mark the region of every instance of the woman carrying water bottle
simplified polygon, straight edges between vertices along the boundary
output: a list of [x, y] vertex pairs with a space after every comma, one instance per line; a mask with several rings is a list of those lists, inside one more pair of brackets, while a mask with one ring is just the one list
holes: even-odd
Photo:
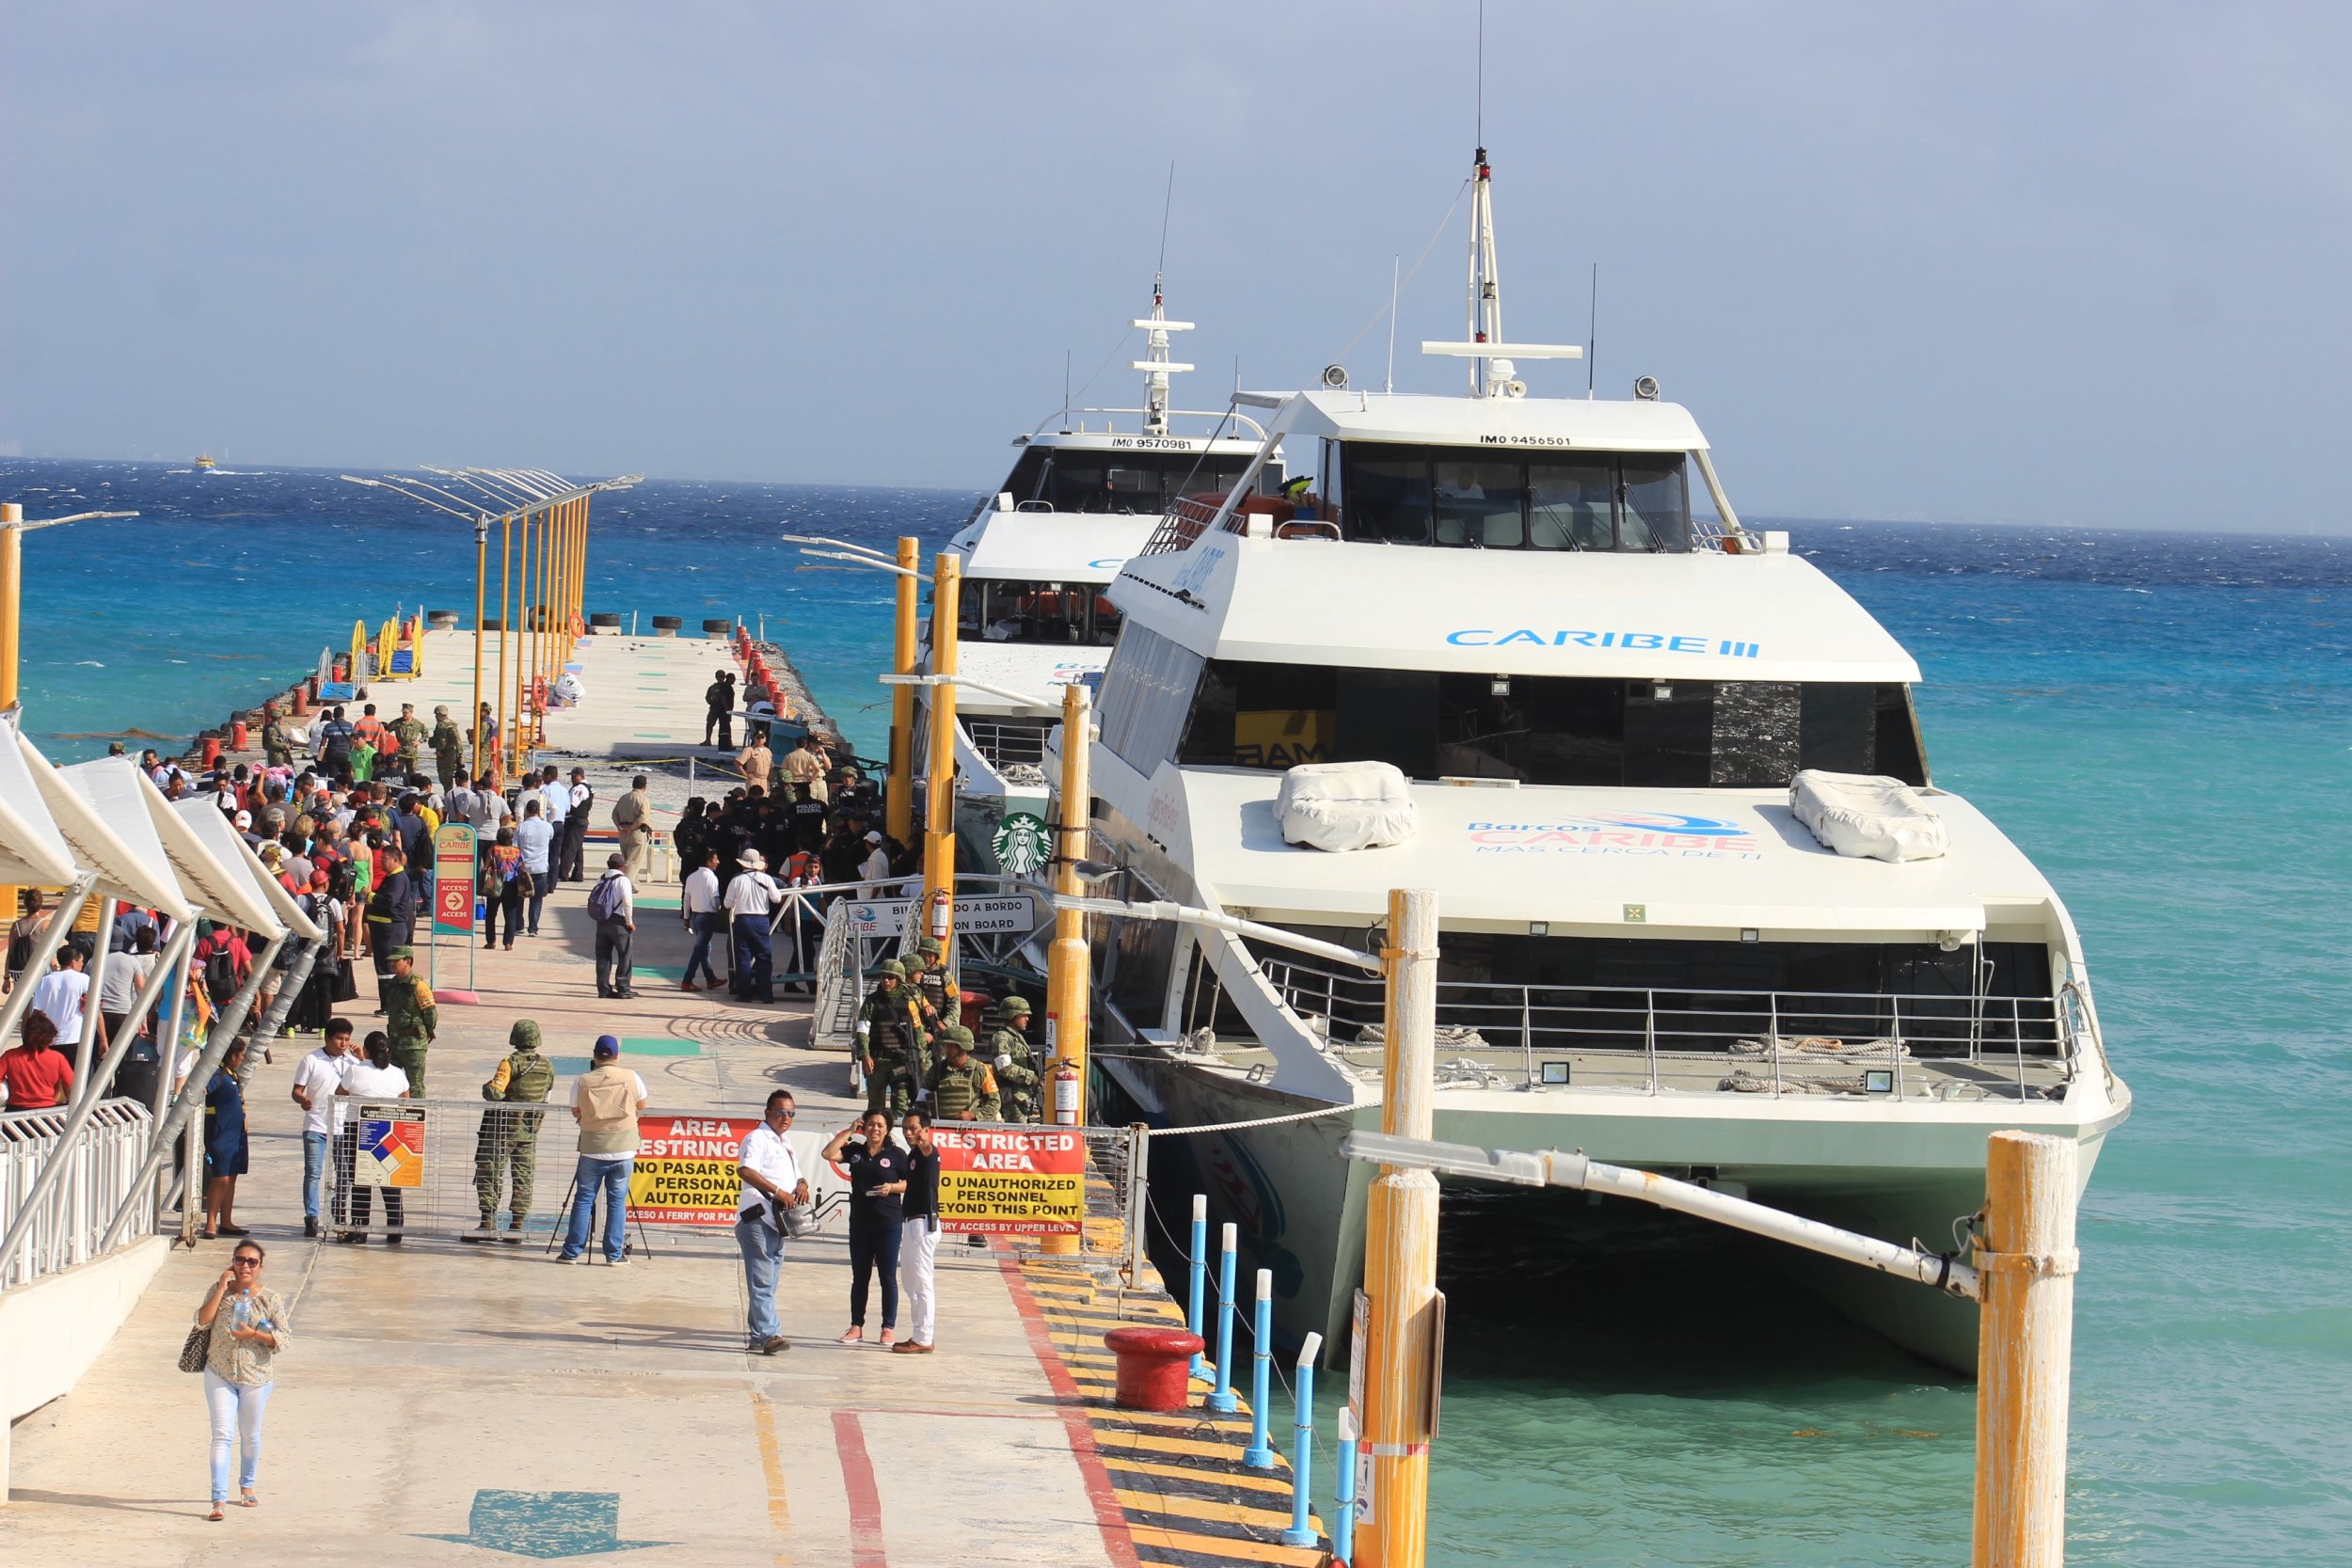
[[259, 1506], [255, 1490], [264, 1409], [274, 1386], [274, 1356], [291, 1338], [284, 1302], [260, 1282], [265, 1252], [260, 1243], [247, 1239], [235, 1245], [230, 1261], [196, 1312], [196, 1324], [211, 1330], [203, 1377], [211, 1431], [211, 1522], [223, 1520], [232, 1448], [242, 1443], [239, 1486], [243, 1507]]

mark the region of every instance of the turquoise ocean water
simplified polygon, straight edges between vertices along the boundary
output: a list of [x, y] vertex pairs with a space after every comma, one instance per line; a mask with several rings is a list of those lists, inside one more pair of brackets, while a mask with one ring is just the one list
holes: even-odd
[[[2083, 928], [2110, 1052], [2137, 1096], [2135, 1117], [2109, 1140], [2082, 1212], [2070, 1505], [2073, 1561], [2184, 1568], [2352, 1561], [2352, 851], [2336, 813], [2352, 790], [2352, 541], [1794, 522], [1785, 526], [1919, 657], [1922, 721], [1938, 783], [1974, 798], [2047, 870]], [[1433, 1490], [1433, 1561], [1449, 1564], [1947, 1564], [1966, 1560], [1974, 1391], [1853, 1330], [1797, 1294], [1756, 1290], [1688, 1237], [1655, 1248], [1565, 1258], [1551, 1275], [1451, 1262], [1448, 1386]], [[101, 735], [138, 728], [181, 737], [289, 681], [359, 614], [470, 605], [470, 541], [464, 527], [306, 472], [196, 475], [157, 466], [2, 462], [0, 493], [36, 517], [102, 506], [137, 507], [143, 518], [37, 532], [25, 544], [25, 727], [66, 757], [103, 751]], [[907, 490], [659, 483], [596, 503], [590, 608], [650, 613], [761, 615], [862, 750], [880, 752], [889, 593], [882, 578], [803, 570], [780, 531], [943, 539], [975, 498]], [[1487, 1254], [1526, 1220], [1502, 1208], [1448, 1254]]]

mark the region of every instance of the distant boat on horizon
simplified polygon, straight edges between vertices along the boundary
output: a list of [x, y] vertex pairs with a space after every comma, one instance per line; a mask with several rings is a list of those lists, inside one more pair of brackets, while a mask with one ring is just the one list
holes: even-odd
[[198, 455], [193, 461], [193, 467], [199, 472], [213, 470], [216, 466], [215, 460], [209, 453]]

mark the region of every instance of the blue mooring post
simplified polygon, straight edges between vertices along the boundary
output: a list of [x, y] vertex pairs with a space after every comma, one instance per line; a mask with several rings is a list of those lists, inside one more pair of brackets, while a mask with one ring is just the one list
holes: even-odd
[[[1203, 1317], [1206, 1270], [1207, 1202], [1205, 1195], [1195, 1195], [1192, 1200], [1190, 1238], [1187, 1328], [1206, 1344]], [[1204, 1354], [1195, 1354], [1191, 1361], [1188, 1376], [1201, 1379], [1206, 1376], [1207, 1363]]]
[[1334, 1560], [1343, 1563], [1353, 1563], [1353, 1533], [1356, 1514], [1359, 1433], [1353, 1410], [1343, 1407], [1338, 1415], [1338, 1438], [1335, 1465], [1337, 1471], [1337, 1492], [1331, 1533]]
[[1295, 1367], [1295, 1431], [1292, 1482], [1294, 1500], [1292, 1523], [1279, 1538], [1285, 1545], [1311, 1546], [1317, 1544], [1317, 1532], [1311, 1527], [1313, 1392], [1315, 1366], [1323, 1341], [1321, 1334], [1311, 1332], [1305, 1337]]
[[1245, 1453], [1245, 1465], [1253, 1468], [1271, 1469], [1277, 1458], [1270, 1445], [1270, 1397], [1271, 1271], [1262, 1269], [1256, 1272], [1253, 1323], [1253, 1361], [1251, 1393], [1253, 1418], [1251, 1441]]
[[1215, 1386], [1205, 1403], [1213, 1413], [1231, 1414], [1237, 1408], [1237, 1399], [1232, 1390], [1231, 1369], [1233, 1329], [1236, 1306], [1233, 1298], [1237, 1243], [1237, 1226], [1228, 1222], [1221, 1228], [1218, 1277], [1219, 1314]]

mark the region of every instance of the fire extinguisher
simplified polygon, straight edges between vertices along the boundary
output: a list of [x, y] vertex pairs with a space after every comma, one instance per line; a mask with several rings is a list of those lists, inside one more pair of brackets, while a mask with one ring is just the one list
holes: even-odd
[[932, 940], [944, 942], [947, 939], [951, 908], [951, 895], [946, 889], [933, 892], [930, 918], [930, 933]]
[[1066, 1057], [1057, 1059], [1049, 1074], [1051, 1085], [1051, 1120], [1055, 1126], [1074, 1126], [1078, 1125], [1081, 1073], [1074, 1062]]

